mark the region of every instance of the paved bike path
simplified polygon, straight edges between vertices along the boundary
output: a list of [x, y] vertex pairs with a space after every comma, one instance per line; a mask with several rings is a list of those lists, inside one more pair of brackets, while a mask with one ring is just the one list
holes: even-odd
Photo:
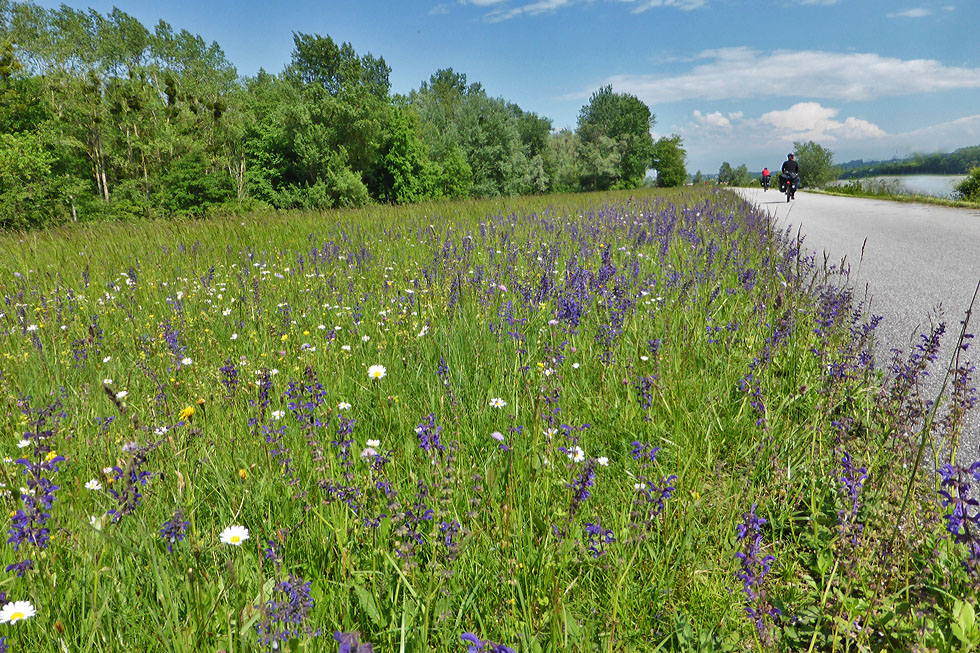
[[[817, 252], [818, 265], [826, 253], [829, 263], [838, 263], [845, 257], [851, 268], [850, 280], [858, 300], [867, 293], [871, 300], [871, 312], [884, 317], [876, 333], [876, 365], [886, 368], [891, 360], [891, 348], [907, 350], [920, 333], [929, 331], [929, 317], [937, 307], [948, 329], [937, 365], [928, 386], [934, 395], [938, 390], [964, 317], [980, 278], [980, 210], [827, 195], [798, 191], [795, 200], [787, 203], [785, 196], [772, 188], [765, 192], [759, 189], [734, 189], [742, 196], [773, 216], [779, 229], [790, 226], [794, 235], [799, 228], [804, 238], [803, 250]], [[962, 459], [980, 459], [980, 409], [974, 409], [961, 445]], [[980, 376], [980, 302], [978, 298], [968, 331], [977, 334], [969, 352]]]

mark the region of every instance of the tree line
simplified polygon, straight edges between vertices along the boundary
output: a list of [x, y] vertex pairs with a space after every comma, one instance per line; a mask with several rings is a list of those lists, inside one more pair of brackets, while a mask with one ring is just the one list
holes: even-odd
[[914, 154], [906, 158], [887, 161], [874, 161], [866, 162], [862, 160], [853, 161], [840, 165], [840, 178], [848, 179], [876, 175], [937, 174], [968, 174], [971, 169], [980, 167], [980, 145], [976, 145], [957, 149], [950, 153]]
[[261, 70], [253, 77], [241, 77], [217, 44], [161, 21], [151, 30], [118, 8], [106, 14], [64, 6], [49, 10], [36, 5], [0, 0], [0, 228], [27, 228], [80, 220], [141, 219], [260, 209], [319, 209], [454, 198], [629, 188], [641, 185], [650, 168], [656, 168], [658, 185], [680, 185], [686, 181], [683, 144], [677, 135], [654, 141], [650, 133], [656, 118], [641, 100], [607, 86], [597, 90], [580, 110], [576, 130], [554, 130], [551, 120], [498, 97], [451, 68], [439, 70], [407, 95], [392, 93], [386, 60], [323, 35], [294, 33], [291, 60], [277, 75]]

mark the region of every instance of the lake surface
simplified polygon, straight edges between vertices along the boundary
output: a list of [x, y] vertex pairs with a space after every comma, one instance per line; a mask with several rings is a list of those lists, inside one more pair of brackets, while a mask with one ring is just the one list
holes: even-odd
[[949, 198], [954, 196], [955, 187], [966, 178], [966, 175], [904, 175], [902, 176], [883, 176], [863, 178], [859, 180], [841, 180], [836, 183], [843, 185], [855, 181], [859, 181], [864, 185], [875, 185], [880, 184], [887, 185], [889, 189], [898, 194], [915, 194]]

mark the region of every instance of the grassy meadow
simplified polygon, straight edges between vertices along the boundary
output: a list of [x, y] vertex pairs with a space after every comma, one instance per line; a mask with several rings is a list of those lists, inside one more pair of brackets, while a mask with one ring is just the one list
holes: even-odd
[[963, 414], [977, 401], [969, 364], [958, 360], [940, 408], [917, 391], [924, 371], [943, 375], [946, 361], [934, 361], [940, 326], [892, 361], [872, 360], [875, 319], [853, 299], [845, 270], [829, 268], [731, 192], [687, 189], [523, 198], [147, 224], [101, 224], [0, 236], [0, 380], [3, 500], [8, 516], [1, 578], [0, 651], [345, 651], [966, 650], [980, 642], [975, 607], [977, 503], [969, 494], [980, 465], [941, 459], [956, 443]]

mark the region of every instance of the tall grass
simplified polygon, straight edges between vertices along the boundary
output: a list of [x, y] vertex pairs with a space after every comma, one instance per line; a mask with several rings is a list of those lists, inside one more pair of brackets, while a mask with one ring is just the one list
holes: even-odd
[[0, 387], [4, 398], [5, 464], [0, 468], [10, 520], [2, 588], [8, 601], [30, 601], [37, 614], [0, 628], [13, 650], [61, 651], [346, 650], [370, 641], [378, 651], [635, 651], [672, 650], [947, 648], [980, 638], [967, 619], [975, 585], [975, 510], [965, 476], [976, 469], [919, 465], [908, 506], [901, 508], [924, 422], [932, 423], [929, 442], [950, 443], [976, 395], [966, 362], [954, 374], [952, 408], [930, 417], [930, 403], [916, 391], [940, 334], [926, 334], [919, 350], [897, 358], [888, 378], [872, 363], [874, 317], [860, 312], [842, 270], [817, 266], [792, 237], [730, 193], [690, 190], [520, 199], [132, 226], [104, 225], [4, 237], [0, 244]]

